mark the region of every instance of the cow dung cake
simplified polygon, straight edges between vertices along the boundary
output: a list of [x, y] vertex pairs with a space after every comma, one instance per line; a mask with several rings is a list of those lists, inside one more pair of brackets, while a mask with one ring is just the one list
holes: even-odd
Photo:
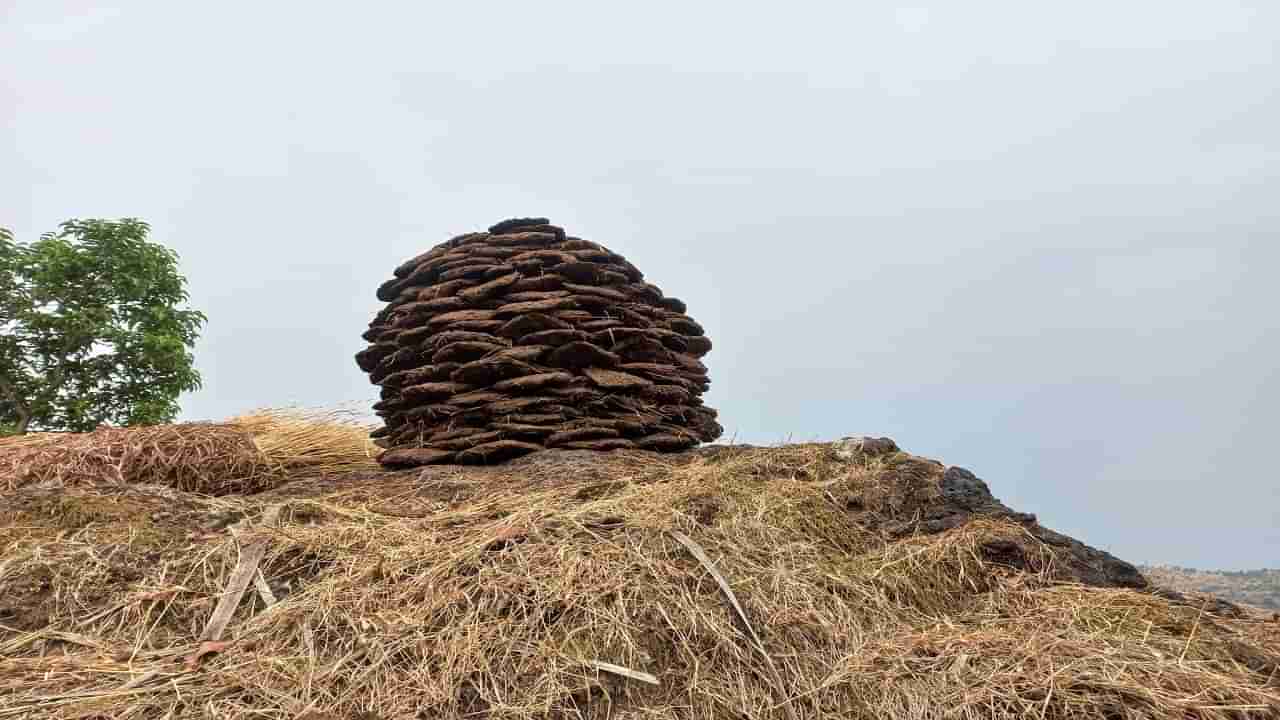
[[491, 464], [547, 448], [596, 450], [635, 449], [675, 452], [721, 436], [716, 411], [704, 405], [701, 396], [709, 387], [707, 368], [701, 360], [712, 348], [711, 342], [680, 300], [666, 296], [627, 259], [594, 242], [571, 236], [542, 217], [501, 221], [486, 231], [457, 236], [401, 264], [376, 293], [386, 304], [362, 336], [371, 344], [356, 355], [357, 364], [380, 389], [381, 400], [373, 406], [384, 424], [372, 434], [384, 451], [378, 459], [386, 467], [401, 468], [440, 463]]

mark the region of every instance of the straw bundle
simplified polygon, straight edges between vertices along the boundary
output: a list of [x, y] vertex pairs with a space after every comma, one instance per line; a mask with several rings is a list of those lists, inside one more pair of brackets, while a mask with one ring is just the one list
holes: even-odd
[[183, 490], [213, 495], [255, 492], [274, 486], [299, 473], [329, 473], [377, 468], [372, 459], [376, 450], [367, 437], [369, 428], [334, 411], [263, 410], [220, 423], [189, 423], [127, 428], [104, 428], [88, 433], [47, 433], [0, 440], [0, 480], [10, 489], [32, 484], [73, 485], [143, 483], [164, 485]]

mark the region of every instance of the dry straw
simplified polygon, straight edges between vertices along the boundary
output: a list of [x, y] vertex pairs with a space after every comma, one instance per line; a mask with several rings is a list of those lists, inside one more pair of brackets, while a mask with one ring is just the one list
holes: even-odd
[[276, 485], [289, 477], [308, 472], [319, 474], [374, 469], [377, 449], [368, 438], [370, 428], [348, 413], [340, 411], [288, 410], [261, 410], [220, 423], [189, 423], [132, 428], [105, 428], [86, 434], [43, 433], [0, 440], [0, 484], [11, 488], [34, 484], [78, 485], [108, 483], [152, 483], [204, 494], [253, 493]]
[[[1056, 552], [1016, 524], [982, 518], [937, 535], [894, 538], [872, 532], [848, 510], [855, 506], [897, 518], [938, 493], [939, 466], [901, 455], [889, 462], [840, 463], [826, 445], [723, 450], [691, 458], [619, 453], [596, 456], [541, 455], [507, 468], [452, 468], [274, 490], [254, 497], [201, 497], [149, 487], [24, 489], [0, 497], [0, 586], [45, 588], [0, 626], [0, 718], [578, 718], [900, 718], [1211, 719], [1280, 717], [1280, 627], [1211, 613], [1144, 592], [1083, 587], [1066, 582]], [[220, 644], [201, 647], [202, 633], [248, 548], [266, 543], [258, 569], [271, 593], [248, 589]], [[241, 519], [221, 530], [209, 518]]]

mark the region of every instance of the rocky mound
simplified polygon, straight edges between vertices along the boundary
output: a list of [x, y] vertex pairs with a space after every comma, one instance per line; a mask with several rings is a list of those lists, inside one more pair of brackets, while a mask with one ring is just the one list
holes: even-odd
[[373, 434], [388, 450], [379, 457], [384, 466], [404, 468], [436, 463], [492, 464], [544, 448], [679, 451], [720, 436], [715, 410], [704, 406], [700, 395], [710, 386], [706, 367], [700, 360], [713, 346], [700, 325], [687, 315], [684, 302], [666, 295], [625, 258], [593, 242], [570, 236], [544, 218], [506, 220], [482, 232], [458, 236], [402, 264], [377, 293], [388, 305], [376, 315], [363, 337], [373, 344], [356, 355], [356, 362], [382, 390], [375, 408], [385, 425]]
[[899, 718], [1210, 719], [1280, 717], [1280, 624], [1243, 617], [1229, 608], [1152, 591], [1131, 565], [1038, 525], [1035, 518], [1004, 507], [974, 473], [900, 452], [891, 440], [861, 440], [765, 448], [718, 446], [671, 454], [550, 449], [494, 467], [444, 467], [312, 476], [256, 495], [211, 497], [154, 485], [28, 486], [0, 492], [0, 718], [210, 717], [392, 720], [398, 718], [690, 718], [708, 720], [783, 718]]

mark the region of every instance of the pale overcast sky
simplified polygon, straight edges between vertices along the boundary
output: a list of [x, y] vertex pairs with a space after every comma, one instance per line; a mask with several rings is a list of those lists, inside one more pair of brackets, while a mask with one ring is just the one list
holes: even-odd
[[351, 360], [377, 302], [373, 291], [399, 262], [451, 236], [515, 215], [541, 215], [626, 255], [669, 294], [685, 299], [717, 345], [707, 360], [727, 435], [753, 444], [883, 433], [911, 451], [975, 470], [1009, 504], [1128, 560], [1227, 568], [1280, 566], [1280, 484], [1272, 454], [1280, 424], [1280, 64], [1280, 5], [1270, 0], [920, 3], [520, 3], [0, 2], [0, 222], [26, 240], [70, 217], [143, 217], [181, 256], [195, 305], [211, 318], [196, 352], [207, 387], [185, 399], [184, 418], [223, 418], [261, 405], [371, 403], [377, 394]]

